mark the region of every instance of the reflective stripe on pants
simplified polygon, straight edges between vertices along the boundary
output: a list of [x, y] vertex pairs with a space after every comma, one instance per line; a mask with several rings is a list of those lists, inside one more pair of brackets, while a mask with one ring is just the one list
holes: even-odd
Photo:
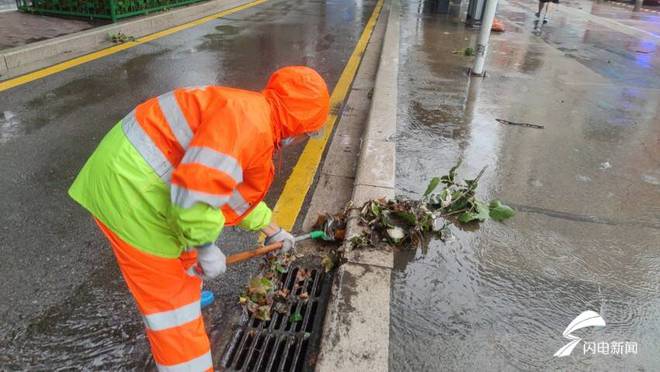
[[187, 269], [196, 262], [196, 250], [183, 252], [180, 258], [174, 259], [163, 258], [145, 253], [125, 242], [98, 220], [97, 224], [109, 240], [121, 271], [129, 289], [132, 294], [145, 321], [147, 335], [155, 361], [160, 371], [197, 371], [212, 370], [212, 361], [209, 342], [199, 307], [202, 279], [187, 274]]

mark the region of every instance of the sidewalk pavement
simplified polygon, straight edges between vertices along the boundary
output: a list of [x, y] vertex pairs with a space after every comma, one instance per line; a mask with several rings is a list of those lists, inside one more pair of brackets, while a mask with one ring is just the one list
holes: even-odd
[[16, 8], [16, 2], [13, 0], [0, 0], [0, 12], [11, 10], [15, 10]]
[[[360, 235], [364, 228], [358, 225], [359, 212], [353, 207], [349, 213], [344, 247], [346, 261], [336, 272], [323, 328], [323, 339], [316, 368], [316, 372], [343, 371], [388, 370], [390, 334], [390, 280], [393, 263], [393, 252], [385, 243], [373, 249], [352, 250], [351, 238]], [[353, 206], [359, 207], [369, 200], [381, 198], [393, 199], [395, 179], [395, 135], [397, 120], [397, 96], [399, 57], [399, 0], [391, 0], [379, 23], [385, 29], [366, 126], [361, 137], [360, 152], [351, 200]], [[370, 44], [371, 52], [378, 49], [380, 40], [374, 39]]]
[[[617, 1], [607, 1], [603, 2], [599, 1], [583, 0], [567, 0], [561, 2], [559, 5], [551, 4], [548, 11], [548, 19], [562, 19], [562, 16], [566, 16], [563, 21], [562, 25], [566, 25], [584, 21], [589, 21], [601, 25], [617, 28], [622, 32], [628, 34], [632, 32], [642, 36], [660, 37], [660, 6], [645, 6], [641, 12], [633, 12], [632, 7]], [[526, 1], [514, 2], [519, 6], [534, 12], [537, 10], [537, 5]], [[498, 7], [498, 14], [499, 16], [501, 7]]]
[[[108, 35], [121, 32], [126, 35], [138, 38], [177, 27], [181, 29], [191, 27], [200, 22], [218, 17], [225, 11], [247, 5], [252, 0], [210, 0], [192, 5], [145, 16], [140, 16], [128, 19], [113, 24], [92, 23], [89, 29], [55, 37], [47, 33], [37, 33], [39, 41], [6, 49], [0, 49], [0, 80], [5, 80], [47, 67], [51, 67], [67, 60], [114, 46]], [[58, 20], [58, 24], [70, 21]], [[24, 38], [29, 40], [32, 36], [28, 35]], [[16, 12], [7, 12], [12, 16]]]
[[[16, 47], [81, 31], [105, 24], [106, 22], [59, 18], [25, 13], [14, 10], [12, 11], [0, 12], [0, 50]], [[0, 7], [6, 5], [0, 3]]]

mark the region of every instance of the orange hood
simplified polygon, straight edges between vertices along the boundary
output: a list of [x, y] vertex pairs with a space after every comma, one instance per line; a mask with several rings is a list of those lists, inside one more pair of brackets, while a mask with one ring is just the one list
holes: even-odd
[[329, 111], [329, 96], [326, 84], [321, 76], [312, 68], [301, 66], [283, 67], [272, 74], [265, 88], [262, 92], [267, 99], [271, 107], [273, 118], [274, 139], [277, 144], [283, 138], [290, 137], [319, 130], [326, 121]]

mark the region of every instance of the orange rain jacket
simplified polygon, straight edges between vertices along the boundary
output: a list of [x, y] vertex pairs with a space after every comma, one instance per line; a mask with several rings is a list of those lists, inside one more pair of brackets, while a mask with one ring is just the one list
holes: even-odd
[[125, 241], [144, 251], [165, 257], [177, 257], [185, 248], [214, 243], [224, 225], [238, 225], [257, 206], [267, 207], [261, 202], [270, 187], [274, 175], [273, 154], [282, 139], [318, 130], [326, 121], [329, 109], [329, 98], [326, 85], [320, 75], [311, 68], [295, 66], [275, 71], [262, 93], [215, 86], [178, 89], [140, 104], [107, 135], [82, 170], [69, 191], [70, 195]]

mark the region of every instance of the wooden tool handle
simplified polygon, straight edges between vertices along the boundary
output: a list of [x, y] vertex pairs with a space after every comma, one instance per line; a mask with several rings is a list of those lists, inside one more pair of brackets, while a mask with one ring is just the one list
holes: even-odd
[[226, 265], [232, 265], [255, 257], [261, 256], [274, 251], [282, 248], [283, 244], [282, 242], [278, 242], [269, 245], [260, 247], [255, 249], [238, 253], [231, 255], [226, 258]]

